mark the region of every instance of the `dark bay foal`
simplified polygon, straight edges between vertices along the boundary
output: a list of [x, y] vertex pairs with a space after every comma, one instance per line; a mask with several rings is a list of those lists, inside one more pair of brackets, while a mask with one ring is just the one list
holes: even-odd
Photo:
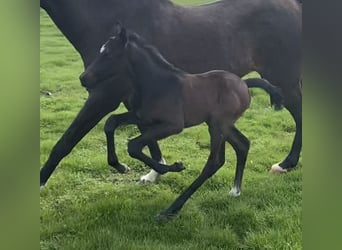
[[[111, 34], [111, 28], [114, 20], [119, 19], [128, 27], [136, 31], [157, 47], [168, 60], [188, 72], [197, 73], [208, 71], [214, 69], [224, 69], [241, 76], [256, 70], [261, 76], [282, 89], [285, 101], [284, 105], [294, 119], [296, 126], [294, 139], [288, 155], [280, 163], [272, 165], [272, 172], [283, 173], [295, 168], [299, 160], [302, 144], [302, 113], [301, 102], [302, 98], [301, 81], [301, 43], [302, 9], [297, 0], [223, 0], [195, 7], [186, 7], [177, 5], [169, 0], [111, 0], [101, 1], [69, 0], [40, 0], [40, 7], [45, 10], [51, 19], [74, 47], [81, 57], [85, 68], [94, 60], [101, 46]], [[130, 89], [121, 89], [121, 92], [112, 92], [107, 88], [106, 92], [96, 89], [88, 90], [89, 96], [78, 114], [70, 125], [53, 147], [40, 173], [40, 186], [46, 183], [57, 166], [101, 119], [109, 113], [117, 109], [121, 102], [126, 103], [126, 96], [130, 93]], [[152, 142], [148, 145], [152, 157], [158, 161], [162, 161], [162, 155], [156, 142]], [[149, 174], [142, 176], [141, 180], [154, 182], [156, 178], [156, 173], [153, 169]], [[113, 162], [112, 166], [119, 172], [123, 173], [128, 170], [124, 165]]]
[[[248, 87], [261, 87], [271, 95], [271, 102], [277, 109], [282, 106], [282, 96], [278, 89], [263, 79], [249, 79], [245, 81], [233, 74], [226, 71], [218, 70], [211, 71], [201, 74], [189, 74], [169, 64], [154, 47], [147, 44], [141, 37], [134, 33], [128, 32], [119, 25], [117, 35], [110, 38], [102, 47], [100, 53], [80, 77], [82, 83], [85, 87], [94, 88], [101, 86], [101, 82], [108, 78], [123, 75], [131, 79], [125, 84], [130, 84], [133, 90], [129, 103], [131, 110], [127, 113], [110, 116], [106, 122], [105, 127], [108, 149], [108, 159], [111, 159], [114, 152], [114, 132], [117, 127], [124, 124], [137, 124], [143, 128], [141, 135], [129, 141], [128, 146], [128, 151], [131, 157], [138, 159], [160, 174], [183, 171], [184, 167], [181, 163], [175, 163], [171, 165], [162, 164], [143, 153], [142, 149], [151, 141], [157, 141], [180, 132], [185, 128], [197, 125], [205, 122], [208, 126], [210, 137], [210, 154], [201, 174], [176, 200], [169, 208], [159, 214], [158, 218], [164, 220], [176, 215], [188, 199], [203, 183], [220, 169], [225, 162], [225, 142], [230, 143], [236, 152], [237, 158], [234, 186], [229, 193], [234, 196], [240, 196], [243, 173], [249, 148], [249, 140], [233, 125], [250, 105], [250, 97]], [[121, 84], [117, 83], [119, 89]]]

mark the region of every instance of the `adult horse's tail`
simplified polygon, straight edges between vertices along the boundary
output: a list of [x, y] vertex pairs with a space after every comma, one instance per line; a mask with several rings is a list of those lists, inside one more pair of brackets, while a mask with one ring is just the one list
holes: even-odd
[[280, 89], [280, 88], [277, 87], [268, 82], [266, 79], [254, 78], [250, 78], [252, 79], [246, 79], [245, 81], [248, 87], [248, 88], [252, 88], [256, 87], [264, 89], [264, 90], [270, 94], [270, 102], [272, 106], [273, 106], [275, 110], [279, 110], [283, 108], [283, 104], [284, 100], [283, 95]]

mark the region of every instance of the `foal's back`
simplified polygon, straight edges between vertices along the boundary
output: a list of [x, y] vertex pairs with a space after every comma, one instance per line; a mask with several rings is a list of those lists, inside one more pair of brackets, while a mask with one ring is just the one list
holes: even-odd
[[229, 72], [220, 70], [214, 70], [200, 74], [185, 74], [182, 91], [183, 105], [185, 125], [187, 127], [212, 120], [219, 119], [223, 116], [228, 118], [233, 122], [238, 119], [249, 106], [250, 102], [250, 97], [247, 85], [241, 78]]

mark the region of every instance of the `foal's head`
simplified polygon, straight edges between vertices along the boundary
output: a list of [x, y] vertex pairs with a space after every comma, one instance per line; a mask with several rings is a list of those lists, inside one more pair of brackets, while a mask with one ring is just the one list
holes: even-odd
[[88, 89], [92, 89], [102, 82], [110, 79], [122, 73], [127, 69], [128, 65], [127, 57], [125, 49], [128, 43], [128, 37], [124, 28], [122, 28], [120, 24], [117, 24], [117, 28], [115, 34], [108, 39], [101, 47], [97, 56], [94, 60], [85, 70], [80, 76], [80, 80], [82, 85]]
[[141, 37], [136, 33], [128, 31], [118, 23], [116, 26], [116, 30], [115, 35], [110, 37], [108, 41], [102, 46], [96, 58], [86, 69], [81, 75], [80, 78], [82, 85], [88, 89], [92, 89], [107, 80], [110, 80], [118, 75], [131, 77], [133, 72], [137, 75], [142, 72], [148, 75], [161, 75], [161, 71], [165, 76], [165, 72], [168, 72], [172, 74], [182, 72], [171, 64], [160, 54], [156, 48], [150, 45]]

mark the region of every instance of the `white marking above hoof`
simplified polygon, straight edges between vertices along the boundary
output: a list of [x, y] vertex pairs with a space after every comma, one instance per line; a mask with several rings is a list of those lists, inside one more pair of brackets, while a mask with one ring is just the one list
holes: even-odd
[[279, 174], [286, 173], [287, 171], [287, 170], [282, 168], [279, 164], [279, 163], [275, 164], [271, 167], [271, 168], [270, 172], [275, 174]]
[[125, 173], [126, 173], [130, 171], [131, 170], [126, 164], [122, 164], [125, 168], [124, 174]]
[[150, 183], [154, 183], [158, 181], [159, 179], [160, 174], [153, 170], [152, 170], [147, 174], [145, 175], [140, 178], [140, 183], [143, 184]]
[[45, 185], [41, 185], [40, 187], [40, 191], [44, 189], [45, 187]]
[[233, 197], [237, 197], [241, 195], [241, 191], [236, 187], [234, 187], [230, 190], [229, 195]]
[[[153, 170], [152, 170], [147, 174], [145, 175], [140, 178], [140, 184], [153, 183], [157, 182], [159, 180], [160, 174]], [[164, 159], [163, 160], [162, 158], [159, 162], [160, 164], [164, 164], [165, 166], [166, 162]]]

